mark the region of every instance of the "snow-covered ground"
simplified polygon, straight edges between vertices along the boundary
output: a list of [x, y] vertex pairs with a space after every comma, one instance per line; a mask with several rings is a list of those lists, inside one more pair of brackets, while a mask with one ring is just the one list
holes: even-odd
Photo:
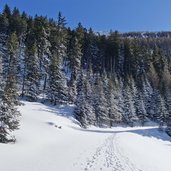
[[76, 120], [73, 119], [72, 114], [73, 106], [60, 106], [56, 108], [37, 103], [24, 102], [24, 106], [18, 107], [22, 114], [20, 130], [16, 131], [15, 134], [18, 141], [14, 144], [0, 144], [0, 171], [90, 171], [101, 171], [99, 170], [108, 171], [171, 171], [171, 138], [164, 133], [158, 131], [157, 127], [140, 127], [128, 128], [120, 127], [109, 129], [103, 129], [92, 127], [86, 130], [80, 128]]

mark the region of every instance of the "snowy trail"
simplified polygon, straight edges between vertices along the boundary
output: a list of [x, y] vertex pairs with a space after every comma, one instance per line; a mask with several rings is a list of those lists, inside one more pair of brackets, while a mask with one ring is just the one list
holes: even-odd
[[108, 171], [140, 171], [140, 170], [136, 168], [136, 166], [132, 163], [131, 163], [129, 159], [120, 152], [119, 145], [117, 144], [116, 133], [112, 134], [114, 135], [111, 135], [107, 138], [105, 140], [102, 146], [101, 146], [97, 148], [95, 153], [88, 159], [85, 168], [82, 170], [87, 171], [101, 170]]
[[[21, 123], [21, 129], [15, 132], [17, 140], [16, 144], [0, 144], [0, 171], [171, 171], [171, 165], [170, 161], [171, 155], [171, 138], [164, 133], [158, 131], [157, 127], [139, 127], [131, 128], [117, 127], [112, 129], [92, 127], [86, 130], [80, 128], [76, 120], [74, 120], [71, 114], [73, 109], [73, 106], [60, 106], [56, 108], [38, 103], [34, 103], [24, 102], [25, 106], [22, 106], [18, 109], [22, 112]], [[62, 125], [61, 129], [57, 128]]]

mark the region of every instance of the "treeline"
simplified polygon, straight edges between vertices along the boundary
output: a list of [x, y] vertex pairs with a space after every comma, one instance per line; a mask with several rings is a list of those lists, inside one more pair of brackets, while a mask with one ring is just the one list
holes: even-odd
[[63, 103], [75, 103], [75, 116], [80, 122], [81, 126], [86, 127], [90, 125], [103, 126], [111, 127], [120, 124], [127, 124], [133, 126], [136, 124], [140, 124], [144, 125], [147, 121], [155, 121], [162, 127], [167, 125], [167, 132], [171, 133], [171, 58], [171, 43], [170, 32], [148, 33], [120, 33], [116, 31], [105, 35], [94, 32], [91, 28], [87, 30], [79, 23], [75, 29], [66, 28], [66, 19], [59, 13], [57, 20], [51, 19], [41, 16], [30, 17], [25, 12], [21, 13], [15, 7], [12, 12], [7, 4], [0, 15], [0, 117], [0, 142], [16, 141], [14, 137], [10, 137], [10, 131], [17, 129], [19, 124], [18, 117], [20, 115], [16, 108], [19, 104], [19, 98], [23, 98], [30, 101], [37, 101], [40, 97], [44, 103], [47, 101], [55, 105]]

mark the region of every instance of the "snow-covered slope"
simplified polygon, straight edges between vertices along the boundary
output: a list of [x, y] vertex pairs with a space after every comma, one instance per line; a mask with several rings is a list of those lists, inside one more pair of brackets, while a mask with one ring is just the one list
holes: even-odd
[[158, 131], [156, 127], [146, 127], [124, 128], [120, 127], [109, 129], [102, 129], [93, 127], [86, 130], [80, 128], [76, 120], [73, 119], [72, 114], [73, 106], [61, 106], [55, 108], [38, 103], [34, 103], [24, 102], [24, 106], [18, 107], [22, 114], [20, 130], [16, 131], [15, 133], [17, 140], [16, 144], [0, 144], [0, 171], [83, 171], [97, 171], [101, 170], [106, 171], [171, 171], [171, 138], [164, 133]]

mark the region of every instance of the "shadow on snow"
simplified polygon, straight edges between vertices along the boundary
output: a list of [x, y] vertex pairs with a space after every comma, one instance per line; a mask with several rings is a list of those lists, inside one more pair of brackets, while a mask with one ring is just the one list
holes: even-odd
[[117, 131], [110, 129], [112, 130], [100, 130], [86, 129], [74, 127], [72, 127], [73, 129], [85, 132], [100, 133], [106, 133], [110, 134], [115, 133], [123, 133], [127, 132], [128, 133], [132, 133], [147, 137], [159, 139], [165, 141], [170, 141], [171, 143], [171, 137], [170, 137], [164, 132], [159, 131], [157, 127], [153, 128], [149, 128], [145, 127], [143, 130], [143, 127], [140, 129], [137, 128], [129, 130], [123, 130], [119, 131], [115, 130]]

